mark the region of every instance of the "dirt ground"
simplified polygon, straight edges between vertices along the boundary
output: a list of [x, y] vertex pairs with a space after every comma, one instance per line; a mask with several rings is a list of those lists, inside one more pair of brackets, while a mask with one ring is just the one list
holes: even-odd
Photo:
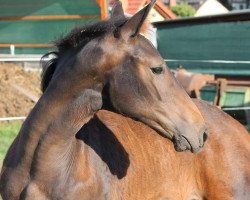
[[26, 71], [21, 67], [15, 64], [7, 63], [0, 63], [0, 117], [14, 117], [27, 116], [30, 111], [33, 107], [41, 94], [40, 87], [40, 72], [30, 72]]

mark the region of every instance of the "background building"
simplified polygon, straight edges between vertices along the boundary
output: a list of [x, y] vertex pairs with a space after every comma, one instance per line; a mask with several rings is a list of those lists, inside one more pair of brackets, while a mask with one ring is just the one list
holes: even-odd
[[18, 0], [0, 0], [0, 50], [0, 54], [10, 53], [10, 47], [14, 48], [16, 54], [43, 54], [53, 47], [53, 46], [50, 42], [67, 33], [74, 27], [78, 25], [93, 21], [96, 21], [101, 19], [107, 17], [107, 13], [106, 0], [100, 0], [96, 1], [90, 0], [76, 0], [72, 1], [64, 0], [45, 0], [41, 1], [25, 0], [20, 1]]
[[[168, 19], [172, 19], [176, 18], [176, 16], [162, 1], [158, 0], [155, 5], [151, 12], [150, 19], [151, 23], [152, 22], [160, 21]], [[133, 15], [134, 14], [138, 11], [144, 6], [150, 2], [150, 0], [122, 0], [123, 10], [124, 8], [125, 13]], [[116, 0], [109, 0], [109, 9], [110, 11], [112, 7], [115, 1]]]
[[[229, 6], [231, 6], [233, 10], [239, 10], [246, 9], [250, 9], [250, 0], [221, 0], [219, 2], [225, 5], [225, 4], [229, 4]], [[194, 7], [195, 9], [199, 9], [199, 7], [206, 1], [204, 0], [162, 0], [162, 1], [165, 5], [172, 6], [173, 6], [177, 4], [182, 2], [186, 2], [190, 5]]]

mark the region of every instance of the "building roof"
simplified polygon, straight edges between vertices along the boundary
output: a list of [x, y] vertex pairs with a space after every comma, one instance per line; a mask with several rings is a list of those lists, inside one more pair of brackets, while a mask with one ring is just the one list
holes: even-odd
[[203, 16], [210, 15], [221, 14], [228, 13], [229, 12], [227, 8], [224, 7], [221, 3], [216, 0], [206, 0], [197, 11], [195, 15], [196, 16]]
[[[136, 13], [137, 11], [148, 3], [152, 1], [148, 0], [121, 0], [124, 9], [126, 13], [132, 14], [132, 15]], [[166, 6], [160, 1], [162, 0], [157, 0], [155, 5], [154, 7], [155, 9], [163, 18], [168, 19], [175, 19], [176, 17], [176, 15]], [[109, 5], [112, 6], [115, 2], [117, 0], [109, 0]]]

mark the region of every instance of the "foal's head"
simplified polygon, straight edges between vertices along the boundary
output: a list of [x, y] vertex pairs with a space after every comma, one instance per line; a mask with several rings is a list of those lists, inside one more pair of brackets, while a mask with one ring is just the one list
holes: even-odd
[[[104, 108], [111, 109], [144, 122], [158, 131], [173, 141], [177, 150], [181, 151], [189, 149], [195, 153], [204, 145], [205, 129], [204, 121], [198, 109], [183, 89], [177, 82], [161, 57], [158, 52], [148, 40], [139, 34], [140, 29], [155, 1], [153, 1], [129, 19], [125, 18], [120, 2], [117, 2], [112, 11], [112, 15], [110, 20], [98, 23], [87, 27], [79, 28], [74, 30], [57, 44], [58, 52], [54, 61], [44, 74], [43, 85], [43, 89], [45, 90], [50, 80], [57, 74], [68, 66], [72, 65], [72, 70], [65, 70], [68, 74], [68, 79], [74, 79], [77, 85], [81, 85], [82, 82], [86, 82], [85, 77], [93, 77], [88, 81], [95, 80], [92, 84], [101, 83], [104, 87], [102, 94], [103, 96]], [[72, 62], [68, 61], [74, 57]]]

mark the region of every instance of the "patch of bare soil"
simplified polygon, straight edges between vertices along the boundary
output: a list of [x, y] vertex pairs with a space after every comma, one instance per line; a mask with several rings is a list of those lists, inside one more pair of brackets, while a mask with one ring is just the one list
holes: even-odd
[[40, 86], [40, 72], [31, 72], [25, 71], [22, 67], [15, 64], [5, 63], [0, 63], [0, 117], [12, 117], [27, 116], [28, 114], [35, 104], [37, 99], [41, 96]]

